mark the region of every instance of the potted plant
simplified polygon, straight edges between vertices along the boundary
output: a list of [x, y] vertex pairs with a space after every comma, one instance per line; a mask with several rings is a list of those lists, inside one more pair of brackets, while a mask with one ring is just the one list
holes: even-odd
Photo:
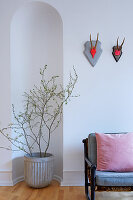
[[[30, 93], [24, 92], [24, 102], [23, 111], [16, 113], [15, 109], [13, 104], [12, 109], [14, 118], [14, 122], [10, 124], [5, 128], [0, 129], [1, 134], [9, 140], [11, 144], [15, 146], [16, 150], [20, 150], [26, 153], [24, 157], [24, 178], [26, 182], [29, 186], [37, 188], [41, 188], [47, 186], [51, 181], [53, 177], [53, 163], [54, 155], [47, 153], [49, 146], [51, 137], [51, 133], [58, 127], [61, 121], [63, 108], [63, 104], [67, 104], [70, 99], [71, 99], [73, 90], [77, 81], [78, 77], [74, 69], [74, 76], [70, 75], [69, 82], [64, 89], [62, 85], [58, 85], [57, 82], [58, 76], [53, 76], [47, 81], [45, 76], [46, 74], [47, 64], [40, 70], [41, 81], [39, 86], [33, 86], [35, 87], [28, 92]], [[11, 136], [6, 132], [10, 129], [13, 130], [13, 136]], [[11, 148], [7, 148], [5, 149], [12, 150]]]

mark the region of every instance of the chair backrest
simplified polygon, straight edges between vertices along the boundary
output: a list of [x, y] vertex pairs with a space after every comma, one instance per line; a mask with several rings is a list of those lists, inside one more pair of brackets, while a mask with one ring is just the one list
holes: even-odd
[[[97, 163], [97, 146], [95, 133], [90, 133], [88, 136], [88, 157], [91, 162], [96, 165]], [[128, 132], [122, 132], [120, 133], [104, 133], [107, 134], [125, 134]]]

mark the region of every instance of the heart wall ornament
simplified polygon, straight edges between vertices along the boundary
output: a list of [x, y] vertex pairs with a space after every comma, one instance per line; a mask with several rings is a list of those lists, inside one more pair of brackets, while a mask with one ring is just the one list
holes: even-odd
[[118, 43], [119, 38], [118, 36], [117, 42], [117, 46], [113, 46], [113, 50], [112, 54], [116, 62], [118, 62], [122, 54], [122, 47], [124, 43], [125, 39], [124, 37], [122, 44], [119, 46]]
[[99, 34], [97, 34], [97, 39], [96, 41], [92, 40], [91, 39], [91, 33], [90, 35], [90, 41], [87, 41], [84, 46], [85, 46], [85, 48], [84, 53], [86, 57], [92, 66], [94, 67], [99, 59], [102, 53], [101, 44], [101, 43], [98, 39]]

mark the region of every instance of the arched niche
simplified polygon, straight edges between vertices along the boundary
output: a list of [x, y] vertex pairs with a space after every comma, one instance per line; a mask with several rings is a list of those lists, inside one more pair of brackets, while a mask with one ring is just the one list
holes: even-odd
[[[22, 95], [24, 91], [28, 91], [34, 84], [38, 84], [40, 79], [39, 72], [40, 68], [46, 64], [48, 65], [48, 75], [60, 75], [59, 83], [63, 84], [63, 27], [61, 18], [58, 12], [54, 8], [49, 5], [45, 3], [39, 2], [31, 2], [20, 8], [14, 15], [12, 19], [10, 30], [10, 47], [11, 69], [11, 98], [12, 102], [15, 106], [16, 112], [20, 111], [22, 108]], [[54, 172], [55, 178], [62, 178], [63, 164], [63, 144], [62, 140], [63, 130], [63, 125], [61, 124], [59, 128], [53, 133], [51, 144], [49, 151], [55, 155], [55, 170]], [[23, 152], [16, 153], [16, 151], [13, 155], [12, 169], [13, 171], [13, 179], [14, 183], [23, 179]]]

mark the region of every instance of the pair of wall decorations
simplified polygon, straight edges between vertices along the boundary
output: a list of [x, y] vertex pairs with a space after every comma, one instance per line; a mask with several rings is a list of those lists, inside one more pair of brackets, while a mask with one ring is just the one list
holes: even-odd
[[[101, 55], [102, 54], [101, 43], [98, 39], [99, 35], [98, 33], [97, 36], [97, 40], [95, 41], [96, 40], [91, 40], [91, 33], [90, 36], [90, 41], [87, 41], [85, 44], [85, 48], [84, 53], [87, 58], [92, 66], [94, 67]], [[116, 62], [118, 62], [118, 61], [120, 58], [122, 54], [122, 47], [124, 43], [125, 39], [124, 37], [123, 41], [121, 45], [118, 44], [119, 36], [117, 40], [117, 45], [112, 47], [114, 48], [113, 49], [112, 54]]]

